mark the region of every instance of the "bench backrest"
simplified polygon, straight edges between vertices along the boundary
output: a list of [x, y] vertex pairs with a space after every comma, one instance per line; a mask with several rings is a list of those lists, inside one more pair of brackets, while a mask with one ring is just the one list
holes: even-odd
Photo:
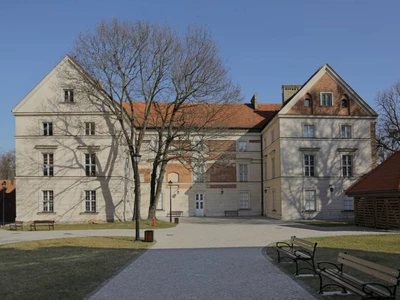
[[296, 236], [292, 236], [291, 238], [291, 242], [292, 246], [295, 245], [299, 246], [305, 249], [307, 249], [313, 252], [314, 252], [317, 245], [317, 243], [315, 243], [301, 239], [297, 238]]
[[38, 224], [43, 223], [54, 223], [54, 220], [35, 220], [32, 222]]
[[386, 281], [394, 285], [398, 285], [400, 276], [400, 270], [397, 270], [368, 261], [349, 255], [350, 254], [340, 252], [338, 258], [338, 262], [342, 264], [353, 268], [381, 279]]

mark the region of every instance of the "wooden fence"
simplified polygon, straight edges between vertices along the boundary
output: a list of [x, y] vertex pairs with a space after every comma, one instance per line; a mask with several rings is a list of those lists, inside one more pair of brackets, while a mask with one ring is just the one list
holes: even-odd
[[355, 216], [355, 222], [357, 225], [384, 229], [400, 229], [400, 197], [386, 198], [381, 198], [377, 197], [375, 198], [355, 198], [354, 202]]

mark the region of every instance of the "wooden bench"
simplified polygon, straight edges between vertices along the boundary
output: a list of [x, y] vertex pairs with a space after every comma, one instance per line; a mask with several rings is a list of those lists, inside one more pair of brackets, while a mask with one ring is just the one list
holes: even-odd
[[225, 217], [234, 216], [238, 217], [236, 216], [238, 216], [238, 211], [236, 210], [232, 210], [234, 211], [224, 211], [225, 215]]
[[[308, 241], [292, 236], [290, 240], [290, 244], [283, 242], [276, 242], [276, 248], [278, 255], [278, 263], [285, 259], [289, 259], [296, 264], [296, 270], [295, 275], [299, 275], [300, 270], [311, 270], [315, 275], [317, 274], [314, 260], [317, 243], [315, 243]], [[299, 268], [299, 261], [305, 262], [309, 266]]]
[[183, 211], [172, 211], [167, 213], [167, 217], [173, 216], [171, 217], [182, 217], [183, 215]]
[[[319, 293], [323, 295], [323, 288], [330, 286], [336, 286], [341, 288], [343, 293], [347, 293], [348, 290], [362, 297], [362, 299], [395, 299], [396, 295], [396, 289], [400, 281], [400, 270], [393, 269], [352, 256], [341, 252], [338, 256], [338, 265], [330, 262], [318, 262], [318, 272], [320, 280], [320, 286]], [[355, 269], [378, 279], [374, 282], [362, 280], [350, 275], [343, 270], [344, 265], [347, 268]], [[334, 283], [323, 284], [323, 277], [327, 278]]]
[[37, 228], [35, 227], [40, 226], [48, 226], [49, 230], [52, 228], [54, 231], [54, 220], [34, 220], [30, 225], [30, 230], [34, 229], [36, 232]]
[[23, 221], [16, 221], [12, 224], [10, 224], [10, 229], [13, 229], [18, 230], [18, 227], [22, 228], [20, 229], [23, 230]]

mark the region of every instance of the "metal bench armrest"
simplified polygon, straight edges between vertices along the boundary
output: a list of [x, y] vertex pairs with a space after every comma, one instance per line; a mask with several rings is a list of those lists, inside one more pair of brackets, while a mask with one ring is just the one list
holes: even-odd
[[324, 270], [327, 268], [321, 268], [321, 265], [325, 264], [328, 265], [335, 267], [339, 272], [342, 272], [342, 269], [343, 265], [342, 264], [338, 265], [334, 263], [326, 261], [320, 261], [322, 262], [318, 262], [317, 267], [318, 265], [318, 269]]
[[294, 253], [294, 255], [297, 255], [297, 253], [307, 254], [311, 259], [313, 256], [313, 254], [312, 254], [308, 251], [300, 249], [299, 250], [295, 250]]
[[390, 296], [393, 296], [393, 291], [387, 286], [379, 283], [373, 282], [367, 282], [362, 285], [362, 291], [365, 293], [370, 295], [373, 294], [373, 291], [368, 291], [365, 289], [369, 287], [367, 286], [378, 286], [387, 290]]
[[285, 246], [288, 247], [292, 248], [293, 247], [289, 244], [285, 242], [276, 242], [276, 247], [280, 248]]

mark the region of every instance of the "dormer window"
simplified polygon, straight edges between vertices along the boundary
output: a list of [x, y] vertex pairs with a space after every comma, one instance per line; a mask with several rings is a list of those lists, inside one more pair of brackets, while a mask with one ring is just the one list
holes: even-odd
[[343, 99], [341, 103], [341, 107], [343, 108], [347, 108], [348, 106], [348, 100], [347, 99]]
[[311, 105], [311, 99], [307, 98], [304, 100], [304, 106], [306, 107], [310, 107]]
[[64, 102], [69, 103], [73, 103], [74, 101], [74, 91], [71, 89], [64, 89]]
[[329, 92], [321, 92], [320, 97], [320, 105], [324, 107], [332, 106], [333, 104], [333, 93]]

